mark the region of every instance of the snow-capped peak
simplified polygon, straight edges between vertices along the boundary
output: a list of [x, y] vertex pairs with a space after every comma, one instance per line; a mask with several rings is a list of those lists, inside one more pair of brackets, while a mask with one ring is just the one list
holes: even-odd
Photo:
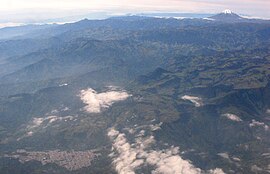
[[221, 13], [228, 14], [232, 14], [232, 11], [228, 9], [225, 10]]

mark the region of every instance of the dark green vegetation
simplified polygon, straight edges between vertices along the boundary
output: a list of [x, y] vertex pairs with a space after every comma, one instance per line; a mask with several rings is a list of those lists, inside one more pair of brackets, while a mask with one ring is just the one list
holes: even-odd
[[[107, 135], [109, 128], [114, 127], [121, 131], [138, 126], [162, 123], [161, 129], [152, 131], [160, 148], [167, 144], [180, 147], [183, 159], [188, 159], [197, 167], [205, 171], [220, 167], [225, 173], [266, 173], [270, 171], [270, 131], [270, 53], [270, 22], [258, 20], [223, 20], [186, 19], [182, 20], [170, 19], [160, 19], [134, 16], [95, 21], [84, 20], [71, 24], [20, 28], [0, 30], [6, 37], [2, 36], [0, 42], [0, 156], [0, 173], [12, 174], [65, 173], [116, 173], [110, 156], [112, 143]], [[88, 167], [73, 172], [54, 164], [43, 165], [37, 161], [22, 163], [15, 159], [2, 157], [19, 149], [25, 149], [29, 151], [66, 150], [97, 150], [101, 155]], [[106, 91], [105, 87], [111, 85], [120, 86], [133, 96], [124, 101], [118, 102], [100, 113], [87, 113], [81, 109], [85, 106], [78, 96], [81, 89], [92, 88], [99, 92]], [[26, 137], [34, 118], [45, 118], [52, 115], [60, 117], [74, 116], [74, 121], [48, 123], [46, 128], [33, 128], [34, 134]], [[203, 105], [196, 108], [193, 103], [181, 98], [185, 95], [201, 97]], [[225, 114], [233, 114], [242, 121], [237, 121], [227, 118]], [[142, 169], [142, 173], [152, 173], [147, 169]], [[22, 34], [13, 34], [20, 31]]]

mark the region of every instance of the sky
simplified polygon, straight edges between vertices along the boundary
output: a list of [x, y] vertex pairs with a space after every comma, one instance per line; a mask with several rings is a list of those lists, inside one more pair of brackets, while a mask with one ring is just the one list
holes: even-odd
[[92, 13], [94, 18], [105, 17], [108, 15], [120, 15], [128, 13], [136, 14], [137, 13], [164, 12], [191, 13], [219, 13], [225, 9], [229, 9], [239, 14], [255, 17], [266, 18], [270, 18], [270, 0], [44, 0], [0, 0], [0, 25], [8, 25], [28, 23], [33, 23], [56, 22], [75, 19], [79, 17], [84, 17]]

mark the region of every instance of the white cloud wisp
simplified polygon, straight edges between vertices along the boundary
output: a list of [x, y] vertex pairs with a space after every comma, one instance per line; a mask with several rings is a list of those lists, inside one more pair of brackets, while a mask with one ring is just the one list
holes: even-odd
[[185, 95], [181, 97], [183, 100], [187, 100], [191, 102], [196, 106], [194, 107], [199, 107], [203, 105], [202, 99], [198, 97]]

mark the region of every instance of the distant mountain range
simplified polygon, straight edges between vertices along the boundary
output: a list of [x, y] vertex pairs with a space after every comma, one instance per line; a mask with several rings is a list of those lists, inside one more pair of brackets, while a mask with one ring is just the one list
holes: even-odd
[[[87, 19], [74, 23], [77, 28], [80, 24], [80, 27], [99, 27], [103, 26], [109, 27], [109, 25], [115, 28], [136, 27], [133, 25], [137, 25], [136, 22], [131, 25], [129, 24], [127, 25], [123, 23], [132, 23], [132, 21], [136, 21], [140, 19], [143, 22], [145, 22], [145, 25], [140, 27], [150, 28], [157, 27], [163, 27], [158, 24], [159, 20], [157, 19], [167, 19], [168, 23], [166, 25], [176, 26], [178, 25], [182, 26], [189, 25], [201, 25], [205, 24], [218, 22], [235, 23], [241, 22], [248, 23], [269, 23], [269, 20], [258, 19], [246, 18], [239, 15], [229, 10], [226, 10], [221, 13], [215, 15], [207, 14], [178, 13], [145, 13], [134, 15], [129, 14], [129, 15], [109, 17], [103, 20], [89, 20]], [[62, 29], [73, 26], [73, 23], [69, 23], [62, 25], [53, 24], [39, 25], [29, 25], [13, 27], [9, 27], [0, 29], [0, 40], [9, 39], [13, 37], [17, 38], [23, 36], [33, 37], [33, 34], [39, 34], [41, 30], [45, 31], [45, 35], [50, 29], [49, 33], [53, 34], [58, 30], [59, 33], [64, 32]], [[119, 26], [114, 25], [114, 20], [116, 20], [121, 18], [118, 22]], [[151, 21], [155, 21], [155, 26], [150, 23], [147, 24], [147, 21]], [[121, 20], [123, 21], [121, 24], [119, 23]], [[30, 36], [26, 34], [31, 33]], [[51, 33], [52, 29], [54, 31]]]

